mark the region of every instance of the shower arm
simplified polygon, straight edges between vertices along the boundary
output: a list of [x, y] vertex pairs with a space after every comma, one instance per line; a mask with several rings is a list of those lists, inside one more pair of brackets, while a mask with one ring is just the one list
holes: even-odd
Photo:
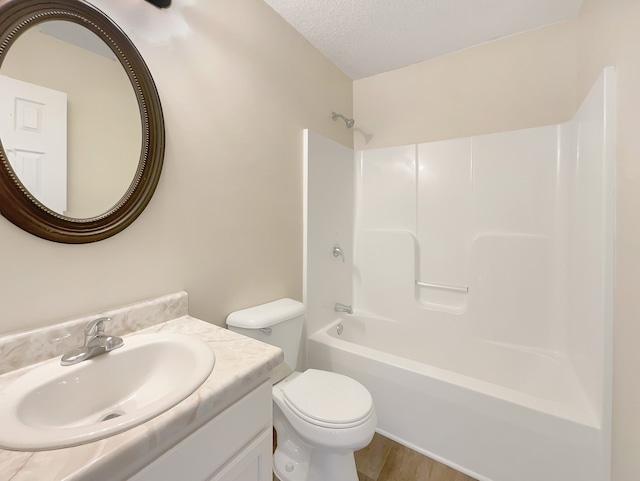
[[354, 119], [349, 119], [343, 115], [335, 112], [332, 112], [332, 120], [336, 121], [339, 118], [343, 119], [345, 123], [347, 128], [352, 128], [355, 122]]

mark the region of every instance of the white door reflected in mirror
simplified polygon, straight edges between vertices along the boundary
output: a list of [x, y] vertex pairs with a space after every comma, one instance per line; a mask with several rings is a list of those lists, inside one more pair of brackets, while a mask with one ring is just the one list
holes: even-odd
[[12, 168], [26, 189], [40, 202], [61, 215], [65, 215], [67, 206], [67, 97], [66, 93], [0, 75], [0, 131], [2, 135], [2, 143]]
[[[125, 70], [108, 45], [90, 29], [73, 22], [56, 20], [43, 22], [27, 29], [17, 37], [2, 62], [0, 74], [28, 83], [63, 92], [67, 95], [66, 146], [66, 208], [60, 209], [60, 203], [50, 203], [49, 198], [36, 193], [38, 181], [32, 180], [31, 167], [46, 160], [29, 156], [24, 178], [18, 165], [11, 164], [18, 176], [30, 193], [50, 210], [71, 218], [84, 219], [101, 216], [117, 205], [130, 188], [138, 170], [142, 151], [142, 121], [136, 94]], [[0, 125], [0, 140], [5, 150], [11, 141], [7, 140], [7, 126]], [[48, 106], [41, 119], [50, 127], [58, 127], [52, 124]], [[38, 113], [32, 108], [30, 119], [38, 120]], [[50, 181], [50, 172], [46, 171], [45, 178]], [[7, 151], [7, 157], [19, 157]]]

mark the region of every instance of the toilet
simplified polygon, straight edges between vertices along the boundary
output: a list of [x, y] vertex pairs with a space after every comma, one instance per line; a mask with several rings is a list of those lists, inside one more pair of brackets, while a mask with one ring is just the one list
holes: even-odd
[[366, 447], [374, 436], [377, 420], [371, 395], [362, 384], [344, 375], [321, 370], [311, 369], [301, 372], [296, 370], [305, 312], [303, 303], [286, 298], [231, 313], [227, 318], [227, 325], [230, 330], [281, 348], [285, 359], [272, 373], [274, 410], [273, 415], [277, 438], [277, 446], [273, 461], [275, 475], [282, 481], [358, 481], [353, 451]]

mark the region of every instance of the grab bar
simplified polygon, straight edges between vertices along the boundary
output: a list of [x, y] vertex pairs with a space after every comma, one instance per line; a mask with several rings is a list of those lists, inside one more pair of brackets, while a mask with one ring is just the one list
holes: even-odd
[[470, 287], [457, 286], [441, 284], [428, 283], [416, 280], [416, 285], [423, 287], [428, 287], [446, 290], [468, 293]]

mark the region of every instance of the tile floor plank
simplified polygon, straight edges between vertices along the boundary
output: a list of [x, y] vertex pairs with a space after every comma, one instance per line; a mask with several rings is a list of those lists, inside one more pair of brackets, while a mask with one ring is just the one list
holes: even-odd
[[408, 448], [377, 433], [370, 445], [355, 453], [359, 481], [478, 481], [470, 477], [432, 459]]
[[415, 481], [422, 480], [426, 481], [430, 479], [430, 474], [434, 465], [434, 461], [424, 456], [401, 445], [394, 443], [395, 445], [391, 450], [380, 474], [377, 481]]
[[374, 481], [378, 480], [381, 471], [390, 452], [393, 447], [393, 443], [388, 439], [375, 432], [373, 439], [369, 445], [361, 450], [355, 452], [356, 465], [359, 473], [361, 473]]
[[358, 481], [377, 481], [376, 479], [368, 477], [368, 476], [360, 472], [358, 472]]

